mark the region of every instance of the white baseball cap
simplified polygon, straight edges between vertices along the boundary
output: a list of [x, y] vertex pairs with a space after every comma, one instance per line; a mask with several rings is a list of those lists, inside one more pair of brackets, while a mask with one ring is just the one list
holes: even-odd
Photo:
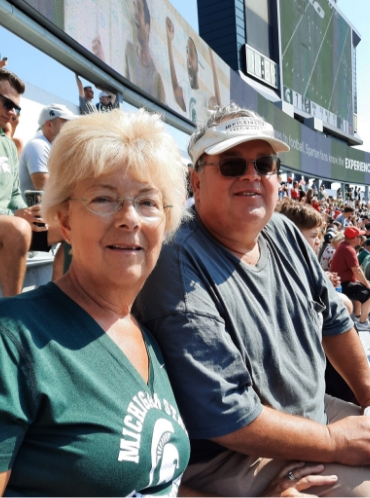
[[38, 121], [40, 128], [44, 125], [46, 121], [50, 121], [57, 118], [61, 118], [67, 120], [71, 120], [79, 117], [71, 112], [65, 105], [59, 104], [50, 104], [43, 108], [40, 114]]
[[233, 119], [223, 121], [216, 126], [210, 127], [202, 137], [189, 149], [189, 153], [195, 165], [204, 152], [210, 155], [216, 155], [234, 147], [242, 143], [255, 140], [261, 140], [265, 141], [271, 145], [276, 153], [289, 151], [290, 147], [284, 142], [274, 137], [274, 130], [272, 126], [256, 114], [251, 113], [251, 116], [239, 116]]
[[111, 97], [111, 94], [108, 93], [104, 91], [101, 91], [99, 94], [99, 98], [104, 97]]

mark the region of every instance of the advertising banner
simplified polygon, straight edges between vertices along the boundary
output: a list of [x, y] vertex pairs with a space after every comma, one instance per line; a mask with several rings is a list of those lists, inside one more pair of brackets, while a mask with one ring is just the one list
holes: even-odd
[[64, 29], [66, 33], [146, 93], [190, 120], [195, 122], [203, 117], [204, 108], [212, 107], [214, 103], [226, 103], [230, 100], [229, 77], [229, 68], [192, 29], [167, 0], [64, 0]]
[[309, 176], [326, 178], [347, 183], [370, 184], [370, 153], [351, 148], [346, 143], [313, 130], [287, 115], [272, 103], [263, 97], [255, 90], [244, 82], [237, 73], [231, 73], [231, 100], [257, 112], [273, 125], [276, 137], [287, 143], [290, 147], [290, 152], [281, 154], [283, 165], [292, 170]]

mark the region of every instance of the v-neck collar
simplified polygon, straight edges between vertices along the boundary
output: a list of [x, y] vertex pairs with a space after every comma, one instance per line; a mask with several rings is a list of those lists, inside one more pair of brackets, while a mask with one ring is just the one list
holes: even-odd
[[50, 294], [54, 294], [54, 296], [58, 301], [74, 319], [79, 321], [79, 326], [83, 327], [86, 332], [96, 340], [100, 341], [101, 345], [107, 350], [124, 369], [128, 371], [133, 378], [143, 387], [153, 393], [154, 387], [153, 349], [149, 338], [141, 326], [140, 327], [144, 340], [149, 362], [148, 383], [146, 383], [144, 379], [133, 365], [126, 355], [109, 336], [93, 317], [87, 312], [77, 303], [72, 299], [53, 282], [49, 282], [45, 287], [46, 291]]

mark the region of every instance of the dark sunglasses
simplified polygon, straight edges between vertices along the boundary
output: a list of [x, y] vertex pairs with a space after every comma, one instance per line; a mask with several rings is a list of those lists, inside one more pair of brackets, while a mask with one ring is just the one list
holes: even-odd
[[218, 165], [221, 175], [227, 177], [236, 177], [244, 175], [247, 168], [247, 163], [253, 163], [256, 171], [263, 176], [268, 176], [280, 173], [279, 172], [280, 166], [280, 158], [274, 155], [260, 156], [255, 160], [247, 160], [243, 158], [225, 158], [215, 163], [207, 163], [201, 164], [201, 166], [214, 165]]
[[20, 107], [17, 105], [10, 99], [1, 94], [0, 93], [0, 97], [3, 101], [3, 105], [6, 110], [11, 111], [14, 109], [15, 114], [18, 115], [21, 111], [21, 107]]

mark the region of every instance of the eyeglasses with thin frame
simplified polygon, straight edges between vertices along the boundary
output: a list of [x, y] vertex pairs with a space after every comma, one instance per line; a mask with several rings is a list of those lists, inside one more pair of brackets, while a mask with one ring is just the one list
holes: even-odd
[[16, 104], [10, 99], [1, 94], [0, 95], [1, 100], [2, 98], [4, 108], [9, 111], [15, 110], [14, 111], [16, 115], [19, 115], [21, 111], [21, 107], [20, 107]]
[[253, 163], [255, 169], [259, 175], [266, 176], [270, 176], [279, 173], [281, 160], [278, 156], [273, 155], [259, 156], [256, 160], [247, 160], [243, 158], [231, 157], [222, 159], [218, 162], [199, 164], [202, 166], [215, 165], [219, 167], [219, 170], [222, 176], [229, 177], [238, 177], [244, 175], [247, 168], [248, 163]]
[[131, 203], [139, 216], [144, 222], [153, 223], [160, 222], [164, 217], [164, 209], [174, 207], [171, 205], [167, 205], [163, 206], [162, 199], [157, 195], [146, 194], [133, 198], [120, 198], [116, 193], [96, 192], [88, 196], [81, 198], [71, 198], [70, 201], [82, 201], [87, 209], [94, 214], [101, 216], [107, 216], [112, 215], [121, 209], [127, 202]]

